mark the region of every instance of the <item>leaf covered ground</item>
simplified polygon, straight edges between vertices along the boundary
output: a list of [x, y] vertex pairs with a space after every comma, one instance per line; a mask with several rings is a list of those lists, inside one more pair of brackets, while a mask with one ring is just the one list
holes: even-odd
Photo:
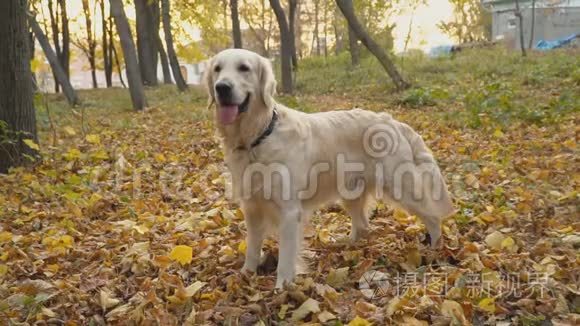
[[350, 228], [349, 219], [338, 205], [318, 211], [307, 231], [305, 257], [310, 270], [284, 291], [274, 291], [277, 244], [273, 239], [265, 242], [266, 261], [257, 275], [243, 275], [239, 271], [243, 263], [245, 230], [242, 213], [224, 197], [224, 163], [203, 93], [198, 88], [181, 95], [169, 86], [147, 91], [152, 108], [146, 113], [131, 113], [125, 90], [82, 91], [83, 107], [68, 109], [59, 96], [37, 97], [43, 161], [35, 167], [16, 169], [0, 178], [0, 315], [3, 324], [161, 324], [291, 325], [304, 323], [330, 325], [404, 324], [409, 325], [571, 325], [580, 323], [579, 269], [580, 223], [578, 216], [578, 117], [580, 86], [580, 53], [568, 51], [534, 55], [525, 60], [498, 50], [481, 54], [465, 53], [453, 58], [436, 59], [410, 58], [405, 73], [418, 87], [400, 94], [393, 94], [369, 57], [358, 70], [339, 69], [330, 60], [305, 62], [298, 97], [281, 97], [284, 103], [309, 111], [361, 107], [391, 113], [420, 132], [440, 162], [459, 212], [444, 224], [444, 248], [435, 252], [425, 246], [425, 227], [414, 217], [380, 204], [373, 217], [370, 239], [354, 245], [344, 241]]

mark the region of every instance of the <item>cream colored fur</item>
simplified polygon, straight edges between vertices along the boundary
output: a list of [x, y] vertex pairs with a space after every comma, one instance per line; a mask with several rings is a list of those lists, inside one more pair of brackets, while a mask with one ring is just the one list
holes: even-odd
[[[440, 239], [442, 219], [452, 214], [454, 210], [443, 179], [432, 155], [419, 135], [406, 124], [396, 121], [388, 113], [376, 113], [362, 110], [338, 111], [309, 114], [288, 108], [276, 102], [273, 98], [276, 84], [270, 61], [252, 52], [238, 49], [230, 49], [217, 54], [208, 65], [206, 79], [210, 100], [220, 102], [215, 97], [214, 85], [219, 81], [228, 79], [233, 85], [234, 97], [239, 104], [250, 93], [249, 111], [240, 114], [232, 125], [223, 125], [216, 121], [217, 129], [223, 140], [226, 163], [231, 173], [235, 197], [239, 202], [244, 213], [247, 231], [247, 251], [243, 271], [256, 271], [260, 258], [262, 243], [269, 227], [277, 227], [279, 242], [279, 255], [276, 287], [282, 287], [285, 282], [291, 282], [296, 274], [296, 263], [302, 240], [303, 224], [314, 211], [327, 203], [341, 199], [352, 220], [351, 238], [355, 241], [367, 235], [369, 227], [369, 212], [376, 199], [384, 199], [420, 217], [430, 234], [433, 245]], [[396, 135], [397, 147], [382, 157], [370, 155], [363, 144], [366, 131], [379, 124]], [[289, 172], [287, 181], [273, 176], [271, 185], [265, 184], [263, 179], [252, 175], [249, 179], [244, 173], [256, 165], [261, 166], [283, 166]], [[422, 163], [433, 167], [431, 179], [418, 189], [409, 179], [401, 178], [400, 169], [419, 169]], [[277, 111], [279, 118], [272, 133], [257, 147], [251, 148], [250, 144], [266, 129], [272, 117], [273, 110]], [[364, 172], [355, 172], [341, 176], [339, 156], [346, 162], [357, 162], [364, 166]], [[345, 199], [339, 188], [342, 183], [350, 189], [363, 184], [361, 196]], [[436, 185], [442, 186], [440, 198], [433, 199], [428, 196], [417, 199], [412, 196], [413, 192], [425, 195]], [[250, 71], [240, 71], [240, 64], [248, 65]], [[378, 189], [383, 193], [382, 198], [376, 198]], [[264, 195], [271, 190], [271, 197]], [[320, 165], [323, 171], [316, 171]], [[381, 174], [383, 179], [378, 178], [377, 173]]]

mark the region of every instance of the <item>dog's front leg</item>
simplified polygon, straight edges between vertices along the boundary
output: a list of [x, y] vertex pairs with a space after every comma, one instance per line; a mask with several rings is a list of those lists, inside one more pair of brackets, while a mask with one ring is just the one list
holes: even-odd
[[249, 205], [243, 205], [243, 211], [247, 229], [246, 244], [247, 244], [245, 260], [244, 264], [242, 268], [242, 272], [256, 272], [260, 261], [261, 250], [266, 231], [266, 223], [264, 218], [258, 210], [247, 207]]
[[299, 237], [301, 233], [300, 231], [302, 214], [301, 205], [298, 203], [294, 204], [286, 204], [281, 207], [281, 218], [279, 226], [279, 252], [277, 274], [276, 288], [282, 288], [285, 283], [289, 283], [293, 281], [296, 274], [296, 263], [298, 256], [299, 245], [300, 241]]

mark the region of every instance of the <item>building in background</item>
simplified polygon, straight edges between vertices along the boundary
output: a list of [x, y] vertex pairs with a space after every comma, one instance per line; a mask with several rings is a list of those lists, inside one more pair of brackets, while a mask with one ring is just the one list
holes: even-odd
[[[520, 0], [519, 3], [523, 19], [524, 41], [527, 48], [532, 34], [532, 12], [535, 11], [535, 21], [533, 29], [533, 38], [532, 45], [535, 46], [539, 41], [544, 40], [550, 41], [567, 37], [574, 34], [580, 35], [580, 0], [535, 0], [535, 10], [533, 10], [533, 0]], [[520, 44], [518, 23], [518, 19], [515, 15], [515, 0], [481, 0], [484, 7], [492, 12], [492, 40], [497, 41], [504, 40], [510, 48], [519, 48]]]

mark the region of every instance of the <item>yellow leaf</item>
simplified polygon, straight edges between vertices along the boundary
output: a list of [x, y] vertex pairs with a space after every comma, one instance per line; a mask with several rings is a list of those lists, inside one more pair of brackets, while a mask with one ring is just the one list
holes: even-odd
[[558, 232], [563, 233], [572, 233], [574, 230], [575, 229], [571, 226], [569, 226], [558, 230]]
[[292, 313], [292, 320], [295, 321], [299, 321], [303, 319], [311, 313], [316, 313], [320, 312], [319, 303], [319, 302], [311, 298], [308, 298], [301, 306]]
[[495, 231], [487, 236], [486, 235], [485, 241], [488, 246], [494, 249], [499, 250], [502, 248], [502, 243], [505, 238], [505, 237], [502, 233], [498, 231]]
[[187, 297], [191, 297], [197, 293], [201, 288], [207, 284], [206, 282], [197, 281], [185, 288], [185, 294]]
[[77, 149], [75, 148], [71, 148], [67, 153], [62, 156], [68, 161], [72, 161], [80, 158], [81, 154], [81, 152]]
[[336, 316], [333, 314], [325, 310], [319, 314], [318, 313], [317, 319], [322, 322], [325, 323], [328, 321], [336, 319]]
[[7, 231], [2, 231], [4, 232], [0, 232], [0, 243], [9, 242], [7, 241], [12, 241], [13, 235], [12, 233]]
[[496, 308], [495, 303], [495, 299], [493, 298], [484, 298], [478, 303], [478, 307], [483, 310], [489, 313], [495, 313]]
[[30, 148], [37, 151], [40, 150], [39, 145], [36, 143], [31, 139], [24, 139], [23, 142]]
[[504, 134], [500, 129], [496, 129], [493, 134], [494, 137], [497, 138], [503, 138]]
[[149, 228], [145, 225], [135, 225], [137, 226], [133, 226], [133, 229], [137, 231], [138, 233], [143, 234], [144, 234], [149, 231]]
[[284, 304], [280, 307], [280, 311], [278, 312], [278, 316], [282, 321], [285, 318], [287, 311], [289, 307], [289, 305], [288, 304]]
[[327, 244], [332, 241], [331, 240], [330, 232], [328, 229], [324, 228], [318, 232], [318, 237], [320, 241], [324, 244]]
[[48, 264], [46, 267], [46, 269], [54, 274], [58, 272], [59, 270], [59, 265], [57, 264]]
[[331, 269], [326, 279], [326, 282], [331, 286], [336, 288], [341, 286], [345, 283], [347, 282], [348, 278], [349, 267], [345, 267], [343, 268], [335, 269]]
[[36, 72], [39, 68], [41, 64], [39, 60], [35, 58], [30, 61], [31, 72]]
[[93, 144], [100, 144], [100, 136], [96, 134], [90, 134], [86, 136], [86, 140], [90, 143]]
[[174, 247], [171, 252], [169, 256], [172, 259], [179, 262], [181, 265], [185, 265], [191, 262], [192, 260], [193, 251], [192, 247], [184, 245], [179, 245], [175, 247]]
[[64, 235], [60, 238], [60, 242], [61, 241], [63, 246], [67, 248], [73, 248], [74, 238], [68, 235]]
[[72, 136], [76, 135], [76, 131], [71, 127], [70, 126], [66, 126], [65, 128], [64, 126], [64, 131], [70, 136]]
[[347, 326], [369, 326], [373, 324], [371, 323], [365, 319], [358, 316], [357, 316], [347, 324], [349, 325]]
[[510, 237], [506, 237], [501, 243], [501, 247], [502, 249], [506, 249], [509, 251], [513, 251], [513, 250], [515, 247], [515, 241]]
[[0, 264], [0, 277], [1, 277], [7, 274], [8, 270], [8, 266], [3, 264]]
[[247, 249], [247, 245], [245, 240], [242, 240], [238, 246], [238, 252], [242, 254], [245, 254]]
[[98, 161], [105, 160], [109, 159], [108, 153], [104, 150], [101, 149], [91, 154], [91, 159], [95, 160], [93, 161]]
[[162, 153], [158, 153], [154, 155], [155, 160], [159, 163], [163, 163], [167, 160], [164, 154]]

